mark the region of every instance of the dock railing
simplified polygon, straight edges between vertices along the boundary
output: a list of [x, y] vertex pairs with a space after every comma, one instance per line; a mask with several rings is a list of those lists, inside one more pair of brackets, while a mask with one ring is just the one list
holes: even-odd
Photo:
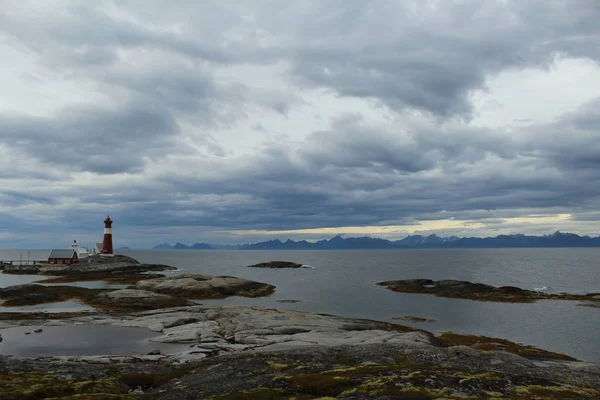
[[0, 266], [7, 265], [34, 265], [43, 263], [46, 261], [38, 260], [0, 260]]

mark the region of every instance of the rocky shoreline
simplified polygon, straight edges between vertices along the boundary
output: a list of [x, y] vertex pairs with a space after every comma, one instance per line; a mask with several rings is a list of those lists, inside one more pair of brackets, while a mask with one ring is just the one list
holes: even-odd
[[[118, 255], [110, 258], [96, 256], [88, 258], [86, 262], [69, 266], [62, 265], [58, 266], [45, 264], [6, 267], [4, 273], [17, 274], [21, 271], [28, 275], [34, 274], [32, 267], [36, 269], [35, 274], [56, 276], [33, 283], [0, 288], [0, 306], [29, 306], [75, 299], [90, 306], [103, 310], [132, 311], [180, 306], [192, 304], [189, 300], [218, 299], [234, 296], [253, 297], [270, 296], [275, 290], [275, 286], [234, 277], [191, 274], [168, 276], [147, 272], [168, 271], [176, 270], [175, 267], [159, 264], [141, 264], [127, 256]], [[104, 281], [109, 283], [126, 284], [131, 285], [125, 289], [92, 289], [67, 285], [47, 286], [42, 283], [69, 283], [87, 281]]]
[[[148, 277], [144, 272], [153, 271], [151, 265], [129, 264], [131, 260], [117, 259], [96, 268], [91, 265], [50, 273], [67, 279], [77, 276], [105, 274], [110, 280], [126, 274], [131, 285], [128, 289], [90, 289], [61, 286], [22, 285], [1, 289], [0, 296], [7, 301], [39, 301], [72, 296], [95, 306], [97, 311], [76, 313], [0, 313], [0, 330], [24, 326], [79, 326], [144, 328], [157, 333], [152, 342], [186, 345], [172, 352], [119, 356], [104, 355], [20, 358], [0, 356], [0, 398], [4, 400], [57, 398], [76, 399], [244, 399], [389, 398], [436, 399], [469, 398], [546, 399], [559, 398], [600, 399], [600, 365], [576, 360], [568, 356], [500, 339], [450, 333], [435, 335], [425, 330], [384, 322], [248, 306], [218, 306], [187, 303], [189, 298], [236, 295], [261, 296], [270, 294], [276, 289], [269, 285], [237, 278], [191, 275]], [[40, 269], [37, 273], [48, 274], [48, 270]]]
[[[17, 399], [19, 391], [15, 384], [9, 389], [2, 382], [19, 377], [22, 383], [34, 378], [48, 383], [44, 390], [52, 390], [58, 381], [67, 395], [85, 386], [88, 390], [107, 390], [119, 398], [142, 398], [147, 394], [159, 399], [191, 399], [195, 398], [244, 399], [339, 396], [343, 398], [410, 398], [409, 394], [422, 396], [417, 398], [553, 398], [557, 394], [569, 398], [600, 398], [600, 365], [578, 361], [567, 356], [499, 339], [450, 334], [436, 336], [426, 331], [382, 322], [255, 307], [196, 305], [131, 313], [93, 313], [61, 319], [49, 314], [45, 320], [0, 320], [0, 329], [26, 325], [66, 326], [79, 325], [142, 327], [161, 334], [152, 340], [161, 343], [186, 343], [189, 347], [185, 350], [170, 354], [122, 356], [52, 357], [24, 359], [0, 357], [0, 399]], [[236, 376], [235, 382], [222, 382]]]
[[479, 301], [523, 303], [529, 303], [541, 300], [564, 300], [587, 301], [594, 302], [600, 300], [600, 293], [575, 294], [563, 293], [557, 294], [528, 290], [512, 286], [505, 286], [497, 287], [480, 283], [474, 283], [466, 281], [450, 280], [446, 280], [436, 281], [428, 279], [408, 279], [404, 280], [395, 280], [376, 283], [396, 292], [407, 293], [430, 294], [438, 297], [467, 299]]

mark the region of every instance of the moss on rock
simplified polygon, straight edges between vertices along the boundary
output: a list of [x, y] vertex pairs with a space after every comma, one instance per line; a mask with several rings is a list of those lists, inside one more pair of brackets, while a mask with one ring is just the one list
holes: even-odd
[[128, 388], [121, 385], [114, 379], [105, 379], [90, 381], [74, 381], [62, 380], [52, 376], [34, 372], [4, 372], [0, 374], [0, 399], [5, 400], [33, 400], [58, 398], [62, 399], [79, 398], [103, 398], [126, 399], [132, 399], [135, 397], [128, 394]]
[[571, 361], [576, 361], [576, 359], [564, 354], [552, 352], [538, 348], [534, 346], [520, 344], [503, 339], [483, 336], [465, 335], [446, 332], [437, 337], [441, 345], [445, 347], [458, 346], [466, 346], [485, 351], [502, 351], [511, 353], [530, 358], [538, 358]]

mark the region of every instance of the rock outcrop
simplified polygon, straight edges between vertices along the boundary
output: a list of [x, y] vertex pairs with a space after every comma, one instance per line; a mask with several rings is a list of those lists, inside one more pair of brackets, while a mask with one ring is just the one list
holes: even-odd
[[467, 281], [451, 280], [445, 280], [435, 281], [428, 279], [409, 279], [405, 280], [398, 280], [379, 282], [378, 284], [396, 292], [432, 294], [439, 297], [469, 299], [480, 301], [502, 302], [527, 303], [545, 299], [558, 300], [594, 300], [599, 293], [581, 294], [574, 294], [562, 293], [558, 294], [546, 293], [523, 289], [511, 286], [505, 286], [497, 287], [479, 283], [472, 283]]
[[123, 311], [135, 311], [189, 305], [187, 300], [149, 291], [130, 289], [113, 290], [99, 289], [93, 289], [71, 286], [48, 286], [33, 284], [25, 284], [0, 289], [0, 299], [4, 299], [2, 305], [6, 307], [37, 305], [47, 303], [66, 301], [74, 299], [96, 308]]
[[75, 298], [84, 301], [102, 292], [100, 289], [92, 289], [70, 286], [47, 286], [35, 284], [24, 284], [22, 285], [17, 285], [4, 288], [0, 288], [0, 298], [4, 300], [2, 305], [7, 307], [35, 305], [39, 304], [66, 301]]
[[4, 265], [2, 269], [4, 273], [11, 274], [33, 275], [38, 274], [41, 268], [41, 265], [12, 265], [8, 264]]
[[163, 271], [168, 270], [176, 270], [177, 268], [171, 266], [159, 264], [142, 264], [133, 258], [121, 255], [116, 255], [112, 257], [93, 256], [82, 260], [78, 263], [70, 265], [53, 265], [45, 264], [40, 268], [39, 273], [45, 275], [55, 275], [93, 273], [104, 272], [108, 273], [111, 272], [115, 273], [124, 271], [131, 272]]
[[133, 258], [122, 255], [116, 255], [113, 257], [92, 256], [82, 260], [78, 263], [70, 265], [37, 264], [35, 265], [8, 265], [4, 267], [4, 273], [11, 274], [22, 274], [53, 275], [58, 277], [46, 279], [39, 282], [44, 283], [66, 283], [82, 281], [103, 280], [110, 283], [123, 284], [134, 284], [143, 279], [162, 277], [165, 275], [157, 274], [149, 275], [145, 272], [176, 270], [177, 268], [171, 266], [160, 264], [142, 264]]
[[[196, 305], [128, 314], [99, 314], [79, 316], [63, 321], [49, 314], [46, 321], [35, 319], [35, 324], [97, 324], [146, 328], [163, 334], [151, 340], [164, 343], [188, 343], [187, 350], [171, 354], [167, 352], [132, 356], [45, 357], [41, 359], [0, 358], [0, 398], [18, 398], [22, 392], [31, 395], [33, 384], [36, 398], [74, 396], [78, 398], [131, 398], [144, 395], [163, 400], [207, 398], [222, 399], [267, 398], [271, 399], [332, 397], [370, 399], [407, 398], [466, 398], [546, 399], [561, 398], [595, 399], [600, 397], [600, 365], [575, 361], [566, 356], [503, 340], [476, 336], [447, 334], [437, 337], [429, 332], [389, 323], [255, 307], [237, 307]], [[0, 320], [0, 328], [30, 324], [26, 321]], [[118, 297], [147, 298], [147, 294], [121, 292]]]
[[475, 350], [466, 348], [412, 348], [399, 345], [376, 344], [359, 346], [329, 347], [314, 347], [275, 352], [232, 352], [226, 355], [193, 361], [183, 365], [169, 361], [161, 355], [151, 355], [113, 359], [98, 357], [83, 360], [47, 358], [36, 360], [7, 359], [0, 363], [0, 399], [32, 398], [123, 399], [191, 400], [200, 399], [226, 400], [237, 399], [397, 399], [535, 399], [539, 400], [562, 399], [599, 399], [600, 371], [597, 366], [579, 363], [565, 364], [529, 360], [506, 353], [492, 353], [484, 355]]
[[234, 277], [224, 276], [217, 276], [197, 274], [185, 274], [175, 276], [144, 280], [137, 283], [136, 288], [191, 299], [213, 299], [224, 298], [232, 296], [255, 297], [269, 296], [274, 292], [275, 286], [269, 284], [252, 281]]
[[266, 262], [250, 265], [247, 267], [254, 268], [271, 268], [275, 269], [288, 268], [302, 268], [304, 264], [293, 263], [295, 262], [281, 261], [268, 261], [270, 262]]

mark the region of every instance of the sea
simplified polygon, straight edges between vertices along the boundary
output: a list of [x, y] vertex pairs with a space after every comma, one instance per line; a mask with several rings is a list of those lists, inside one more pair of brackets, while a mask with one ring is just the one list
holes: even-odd
[[[375, 284], [379, 281], [410, 278], [453, 279], [497, 285], [507, 285], [556, 293], [562, 292], [577, 293], [600, 292], [600, 248], [551, 248], [547, 249], [473, 249], [371, 250], [261, 251], [177, 250], [128, 250], [118, 252], [135, 258], [141, 262], [169, 264], [179, 269], [172, 274], [195, 273], [235, 276], [272, 284], [277, 287], [274, 295], [264, 298], [233, 297], [221, 300], [201, 301], [206, 304], [233, 305], [252, 305], [401, 323], [435, 332], [451, 332], [498, 337], [567, 354], [583, 360], [600, 362], [600, 308], [584, 307], [581, 302], [545, 300], [530, 304], [479, 302], [469, 300], [440, 298], [428, 295], [396, 293]], [[247, 268], [248, 265], [271, 260], [293, 261], [304, 264], [306, 269], [265, 269]], [[12, 250], [0, 252], [0, 260], [5, 259], [42, 259], [47, 256], [47, 251]], [[35, 276], [15, 276], [0, 274], [0, 287], [29, 282], [40, 278]], [[434, 319], [434, 323], [413, 323], [394, 319], [406, 316], [413, 316]], [[282, 300], [297, 300], [297, 303], [281, 303]]]

